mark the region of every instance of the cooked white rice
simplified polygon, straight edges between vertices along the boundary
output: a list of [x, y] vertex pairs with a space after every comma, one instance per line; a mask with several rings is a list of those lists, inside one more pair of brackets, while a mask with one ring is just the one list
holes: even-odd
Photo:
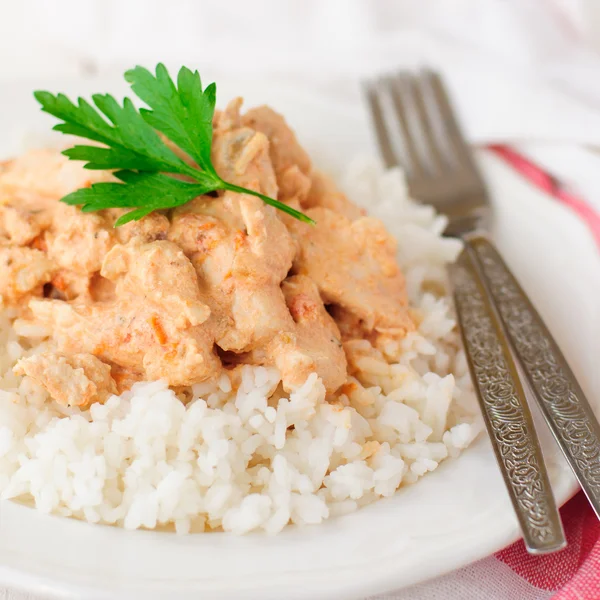
[[317, 523], [393, 494], [400, 486], [413, 483], [449, 457], [456, 457], [482, 430], [447, 290], [445, 266], [456, 257], [460, 243], [440, 237], [445, 223], [433, 210], [409, 200], [399, 171], [384, 172], [373, 162], [353, 164], [340, 183], [351, 198], [382, 219], [399, 241], [399, 263], [405, 274], [410, 298], [420, 321], [418, 332], [385, 349], [385, 358], [368, 356], [369, 342], [364, 342], [366, 356], [358, 361], [357, 385], [348, 387], [338, 404], [325, 403], [325, 389], [315, 373], [288, 397], [270, 398], [280, 379], [277, 369], [245, 366], [239, 389], [234, 389], [226, 374], [217, 381], [193, 386], [193, 400], [184, 405], [164, 381], [138, 383], [132, 390], [85, 411], [57, 406], [32, 380], [15, 376], [10, 369], [21, 356], [44, 349], [44, 342], [34, 347], [18, 334], [34, 334], [13, 329], [9, 311], [0, 316], [0, 454], [0, 497], [34, 503], [39, 510], [132, 529], [172, 526], [180, 533], [220, 529], [240, 534], [257, 529], [276, 534], [289, 523]]

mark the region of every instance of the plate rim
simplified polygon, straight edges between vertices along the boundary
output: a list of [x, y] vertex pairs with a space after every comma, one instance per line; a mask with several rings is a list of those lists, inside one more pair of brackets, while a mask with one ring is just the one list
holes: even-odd
[[[408, 586], [446, 573], [496, 551], [519, 538], [515, 529], [505, 527], [497, 535], [497, 541], [478, 545], [473, 543], [469, 545], [470, 551], [462, 554], [463, 558], [457, 558], [453, 561], [449, 559], [443, 568], [422, 569], [421, 576], [415, 576], [411, 579], [406, 577], [398, 583], [398, 576], [387, 566], [372, 570], [360, 583], [355, 580], [347, 584], [348, 588], [337, 587], [330, 593], [319, 587], [319, 597], [324, 599], [329, 598], [339, 598], [340, 593], [347, 593], [349, 597], [361, 598], [369, 594], [379, 593]], [[24, 570], [20, 570], [9, 564], [1, 564], [0, 569], [0, 582], [7, 582], [16, 589], [54, 595], [57, 598], [77, 597], [84, 591], [89, 598], [105, 598], [109, 593], [111, 598], [126, 598], [138, 597], [125, 590], [126, 596], [121, 596], [119, 591], [109, 587], [104, 590], [83, 585], [75, 585], [71, 582], [50, 578]], [[364, 116], [360, 105], [345, 105], [342, 120]], [[557, 499], [562, 505], [577, 492], [578, 486], [573, 481], [562, 490], [561, 498]], [[7, 512], [15, 514], [12, 509], [32, 510], [21, 506], [6, 507], [6, 500], [0, 504], [0, 532]], [[563, 207], [546, 199], [548, 203], [545, 209], [563, 218], [565, 214], [572, 214]], [[324, 100], [316, 93], [312, 98], [313, 105], [319, 105], [322, 101], [333, 103], [331, 97]], [[311, 597], [314, 591], [305, 590], [299, 595], [287, 596], [300, 598]], [[280, 87], [288, 93], [295, 93], [296, 86], [286, 84]], [[272, 590], [261, 590], [261, 596], [265, 598], [278, 597], [272, 594]], [[64, 517], [50, 516], [41, 516], [36, 514], [40, 518], [64, 521]], [[18, 86], [17, 94], [23, 91], [28, 84], [21, 81]], [[84, 527], [96, 527], [85, 523], [70, 522], [74, 525]], [[480, 152], [479, 156], [484, 162], [489, 160], [489, 156]], [[387, 562], [394, 562], [398, 556], [390, 555]], [[302, 96], [306, 99], [311, 97], [304, 88]], [[5, 553], [0, 539], [0, 558]], [[134, 535], [146, 535], [152, 532], [134, 532]], [[500, 159], [492, 159], [498, 161], [496, 168], [500, 168]], [[143, 592], [145, 598], [155, 597]], [[117, 535], [121, 535], [121, 530], [114, 529]], [[191, 593], [197, 594], [203, 591], [199, 589]], [[5, 86], [4, 82], [0, 87], [0, 93]], [[441, 470], [449, 460], [440, 466]], [[236, 588], [235, 592], [244, 592]], [[280, 593], [277, 587], [274, 592]], [[87, 83], [95, 81], [91, 78]], [[226, 593], [225, 589], [218, 593]], [[338, 113], [339, 104], [335, 109]], [[253, 587], [250, 592], [257, 590]], [[76, 80], [70, 82], [75, 85]], [[33, 89], [32, 85], [26, 89]], [[435, 477], [434, 473], [428, 477]], [[106, 525], [101, 527], [109, 529]], [[386, 500], [380, 500], [377, 504]], [[363, 568], [370, 566], [366, 564]], [[223, 598], [227, 596], [218, 595]]]

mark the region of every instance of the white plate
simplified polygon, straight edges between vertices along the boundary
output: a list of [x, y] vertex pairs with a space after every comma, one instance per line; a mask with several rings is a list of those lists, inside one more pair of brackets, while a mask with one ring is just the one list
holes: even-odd
[[[61, 598], [227, 599], [351, 599], [400, 588], [452, 570], [496, 551], [518, 537], [517, 524], [487, 440], [483, 438], [457, 460], [450, 460], [417, 484], [354, 514], [311, 527], [287, 529], [278, 536], [211, 534], [182, 537], [171, 534], [123, 530], [44, 515], [9, 502], [0, 503], [0, 583]], [[582, 223], [566, 209], [527, 185], [495, 158], [482, 152], [479, 156], [496, 205], [496, 241], [563, 348], [592, 403], [600, 404], [600, 390], [597, 365], [599, 332], [600, 262], [593, 240]], [[242, 83], [235, 87], [220, 85], [220, 105], [235, 93], [243, 93], [251, 104], [268, 102], [285, 114], [311, 152], [328, 167], [338, 167], [358, 153], [374, 152], [366, 115], [357, 94], [342, 102], [291, 87]], [[0, 157], [20, 151], [25, 135], [47, 132], [53, 119], [39, 114], [31, 95], [32, 86], [21, 84], [0, 88]], [[575, 482], [544, 427], [540, 429], [557, 499], [562, 505], [576, 490]], [[72, 93], [120, 89], [115, 82], [55, 82], [37, 82], [37, 87]]]

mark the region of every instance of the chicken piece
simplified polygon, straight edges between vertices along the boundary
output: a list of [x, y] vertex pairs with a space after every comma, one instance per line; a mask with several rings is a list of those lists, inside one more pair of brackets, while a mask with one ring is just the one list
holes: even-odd
[[164, 312], [171, 315], [177, 327], [184, 328], [201, 324], [210, 316], [209, 307], [201, 301], [196, 273], [193, 266], [179, 247], [168, 241], [159, 241], [148, 243], [140, 243], [135, 240], [127, 245], [117, 245], [107, 255], [102, 266], [101, 276], [116, 284], [115, 294], [117, 298], [143, 296], [146, 303], [151, 303], [162, 308]]
[[[176, 243], [193, 262], [203, 260], [221, 245], [224, 239], [228, 236], [230, 228], [241, 233], [243, 229], [243, 224], [240, 219], [235, 220], [231, 219], [226, 220], [219, 218], [214, 214], [213, 205], [219, 203], [220, 199], [216, 200], [209, 197], [200, 197], [174, 210], [171, 225], [168, 234], [168, 240]], [[227, 259], [223, 256], [220, 261], [222, 268], [219, 276], [211, 277], [211, 282], [215, 283], [223, 279], [228, 270], [233, 257]]]
[[230, 101], [224, 111], [216, 111], [213, 120], [213, 131], [217, 134], [222, 132], [240, 128], [241, 124], [240, 110], [244, 100], [240, 97], [236, 97]]
[[53, 268], [51, 263], [43, 252], [35, 249], [12, 246], [0, 247], [0, 294], [5, 304], [13, 304], [30, 295], [41, 295], [43, 285], [52, 279]]
[[62, 405], [69, 406], [87, 407], [93, 402], [103, 402], [110, 396], [117, 393], [117, 387], [111, 375], [111, 367], [91, 354], [74, 354], [69, 356], [47, 352], [43, 354], [34, 355], [19, 361], [13, 369], [16, 374], [28, 376], [44, 388], [55, 401]]
[[219, 176], [227, 182], [257, 191], [273, 198], [277, 198], [277, 183], [269, 155], [269, 143], [265, 135], [248, 128], [241, 128], [214, 134], [212, 150], [212, 162]]
[[146, 244], [133, 241], [126, 246], [117, 246], [107, 255], [100, 275], [115, 283], [115, 299], [106, 303], [92, 303], [81, 301], [70, 303], [53, 300], [31, 301], [30, 306], [35, 322], [49, 328], [60, 351], [66, 354], [89, 353], [150, 380], [165, 378], [171, 385], [189, 385], [219, 374], [220, 363], [213, 351], [213, 337], [209, 328], [201, 326], [210, 314], [209, 309], [201, 300], [194, 268], [179, 247], [167, 241], [157, 241]]
[[5, 205], [0, 208], [0, 225], [3, 236], [11, 243], [16, 245], [23, 246], [29, 244], [41, 233], [42, 229], [41, 225], [31, 212], [21, 209], [11, 205]]
[[49, 228], [40, 236], [33, 241], [36, 246], [42, 248], [53, 265], [55, 272], [51, 281], [53, 287], [49, 296], [65, 300], [72, 300], [76, 298], [89, 299], [91, 281], [99, 271], [106, 255], [116, 242], [116, 236], [104, 217], [98, 214], [91, 215], [82, 213], [78, 209], [56, 201], [56, 207], [52, 213], [52, 222]]
[[6, 198], [0, 211], [0, 227], [13, 244], [30, 244], [45, 252], [57, 271], [63, 271], [63, 280], [69, 280], [67, 298], [88, 290], [90, 277], [100, 270], [105, 255], [117, 241], [111, 222], [104, 214], [84, 214], [78, 208], [67, 205], [59, 201], [66, 194], [100, 181], [114, 180], [110, 172], [84, 170], [81, 163], [70, 161], [57, 150], [48, 149], [32, 151], [10, 162], [0, 174], [0, 194]]
[[25, 246], [33, 242], [51, 223], [51, 213], [48, 209], [48, 200], [35, 194], [28, 193], [23, 190], [14, 190], [10, 189], [5, 192], [0, 187], [0, 234], [11, 245]]
[[96, 355], [104, 361], [116, 364], [133, 373], [139, 373], [144, 380], [166, 379], [170, 385], [190, 385], [219, 374], [220, 365], [212, 351], [212, 338], [207, 331], [197, 327], [182, 330], [177, 328], [172, 317], [163, 313], [160, 307], [145, 304], [143, 297], [134, 297], [107, 305], [97, 304], [72, 304], [55, 300], [36, 300], [29, 303], [36, 323], [52, 330], [52, 337], [61, 351], [66, 354], [85, 352]]
[[85, 214], [76, 208], [57, 201], [52, 224], [45, 236], [48, 256], [57, 266], [78, 273], [88, 278], [94, 273], [99, 271], [106, 255], [113, 245], [117, 242], [115, 234], [110, 223], [100, 214]]
[[279, 200], [300, 210], [308, 195], [311, 187], [311, 179], [301, 171], [297, 165], [293, 165], [278, 175], [278, 183], [279, 187], [278, 200]]
[[319, 207], [306, 211], [316, 222], [315, 227], [297, 222], [287, 224], [300, 247], [294, 262], [295, 273], [307, 275], [316, 283], [325, 303], [336, 305], [357, 318], [364, 333], [376, 332], [401, 337], [415, 328], [409, 315], [404, 280], [395, 259], [396, 242], [377, 219], [365, 217], [353, 221], [326, 208]]
[[231, 315], [233, 319], [233, 323], [217, 341], [220, 348], [227, 351], [240, 352], [246, 352], [265, 344], [275, 335], [284, 328], [290, 325], [290, 317], [281, 290], [274, 284], [262, 285], [256, 280], [243, 281], [239, 276], [232, 294]]
[[[241, 98], [237, 98], [230, 102], [226, 109], [215, 117], [215, 141], [219, 144], [226, 144], [231, 151], [229, 156], [221, 152], [221, 158], [217, 170], [224, 179], [255, 189], [256, 177], [253, 178], [245, 167], [243, 160], [236, 159], [238, 168], [232, 170], [232, 152], [242, 158], [250, 152], [258, 152], [260, 139], [260, 149], [264, 156], [269, 156], [268, 181], [263, 180], [259, 182], [262, 192], [300, 210], [301, 203], [308, 193], [311, 183], [309, 174], [311, 166], [307, 155], [297, 142], [294, 134], [280, 115], [265, 107], [248, 112], [244, 117], [240, 117]], [[239, 169], [246, 172], [246, 180], [251, 182], [250, 186], [239, 180]], [[258, 172], [265, 172], [266, 161], [258, 165]], [[256, 145], [255, 149], [247, 142], [252, 139]], [[250, 131], [258, 131], [258, 137], [253, 137]], [[244, 145], [244, 152], [240, 152], [239, 144]], [[217, 159], [213, 155], [213, 163]]]
[[57, 200], [80, 188], [88, 187], [95, 183], [105, 181], [115, 181], [111, 172], [84, 169], [82, 161], [71, 161], [57, 149], [48, 148], [32, 150], [4, 165], [4, 169], [0, 173], [0, 188], [9, 187], [20, 189], [24, 189], [36, 194]]
[[269, 346], [267, 352], [271, 362], [281, 371], [284, 388], [288, 391], [303, 383], [312, 372], [316, 372], [322, 380], [328, 392], [334, 392], [347, 380], [347, 367], [345, 354], [340, 339], [339, 329], [324, 307], [317, 288], [310, 278], [301, 275], [288, 278], [282, 283], [282, 290], [291, 315], [294, 321], [294, 326], [290, 332], [283, 332], [277, 336]]
[[305, 150], [300, 146], [294, 133], [287, 124], [283, 116], [266, 106], [260, 106], [246, 112], [241, 119], [242, 125], [264, 134], [269, 139], [269, 150], [272, 163], [278, 180], [287, 169], [295, 165], [306, 175], [310, 174], [311, 168], [311, 161]]
[[[120, 243], [124, 244], [137, 237], [144, 242], [148, 242], [167, 239], [170, 225], [169, 219], [163, 214], [157, 212], [153, 212], [139, 220], [130, 222], [117, 228], [115, 232]], [[130, 211], [124, 209], [111, 209], [105, 212], [108, 219], [113, 223], [123, 214]]]
[[199, 198], [174, 211], [169, 238], [183, 248], [198, 272], [202, 293], [211, 309], [211, 319], [214, 327], [216, 343], [225, 351], [246, 352], [268, 341], [279, 331], [288, 327], [291, 321], [280, 286], [291, 266], [295, 249], [288, 231], [278, 217], [275, 210], [253, 196], [228, 192], [221, 198]]
[[331, 179], [321, 172], [315, 171], [311, 177], [311, 184], [309, 192], [302, 202], [302, 207], [306, 208], [323, 207], [345, 216], [352, 221], [366, 215], [366, 211], [353, 204], [337, 187]]

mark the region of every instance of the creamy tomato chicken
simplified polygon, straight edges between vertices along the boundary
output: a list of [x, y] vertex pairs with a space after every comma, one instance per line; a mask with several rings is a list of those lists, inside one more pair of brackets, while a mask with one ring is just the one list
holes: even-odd
[[130, 100], [119, 101], [107, 94], [94, 95], [91, 103], [41, 91], [33, 93], [43, 110], [60, 121], [59, 132], [81, 135], [64, 154], [58, 149], [36, 150], [0, 164], [0, 498], [36, 506], [40, 511], [124, 528], [173, 530], [178, 533], [280, 531], [289, 524], [308, 525], [351, 512], [414, 483], [468, 446], [483, 429], [455, 321], [446, 270], [462, 250], [459, 240], [442, 237], [446, 219], [408, 197], [400, 170], [385, 171], [377, 161], [368, 159], [337, 165], [343, 190], [315, 167], [280, 114], [265, 106], [242, 112], [240, 98], [214, 113], [216, 86], [201, 87], [200, 75], [182, 66], [175, 83], [160, 63], [153, 74], [140, 66], [124, 74], [133, 91], [148, 108], [139, 113]]
[[375, 348], [391, 339], [401, 339], [414, 328], [407, 304], [404, 280], [395, 259], [396, 243], [380, 222], [349, 201], [326, 176], [316, 170], [283, 118], [265, 105], [242, 114], [240, 98], [215, 116], [212, 159], [218, 174], [229, 182], [261, 192], [306, 213], [317, 225], [303, 223], [247, 194], [228, 192], [201, 196], [176, 209], [154, 213], [115, 229], [114, 222], [125, 210], [111, 209], [89, 214], [59, 201], [73, 190], [113, 178], [110, 172], [87, 171], [55, 150], [36, 150], [0, 165], [0, 292], [5, 306], [16, 308], [21, 323], [48, 336], [52, 349], [21, 359], [13, 369], [41, 384], [58, 404], [86, 406], [129, 388], [135, 381], [164, 379], [175, 389], [219, 377], [225, 368], [233, 378], [243, 364], [274, 366], [281, 372], [283, 389], [291, 391], [315, 371], [331, 395], [347, 381], [357, 340], [368, 339]]

